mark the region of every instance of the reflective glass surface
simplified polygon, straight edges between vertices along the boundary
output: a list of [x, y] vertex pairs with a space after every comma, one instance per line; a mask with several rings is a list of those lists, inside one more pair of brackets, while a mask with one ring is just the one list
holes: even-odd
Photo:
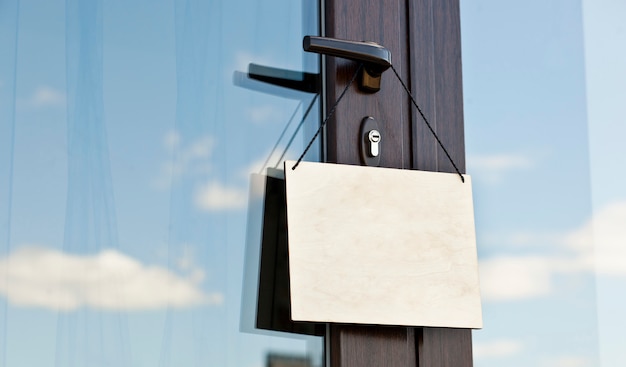
[[[254, 322], [259, 262], [260, 216], [259, 199], [250, 175], [299, 156], [319, 123], [318, 57], [302, 52], [302, 36], [319, 32], [317, 1], [270, 0], [200, 1], [9, 0], [0, 2], [0, 303], [0, 365], [8, 367], [31, 366], [83, 367], [90, 366], [321, 366], [322, 339], [318, 337], [258, 330]], [[319, 147], [316, 143], [304, 159], [319, 160]]]
[[623, 1], [508, 1], [461, 1], [467, 168], [473, 178], [484, 320], [484, 329], [473, 333], [475, 366], [547, 366], [554, 367], [623, 366], [626, 361], [622, 332], [625, 328], [626, 288], [626, 196], [624, 168], [626, 121], [623, 105], [626, 100], [626, 48], [624, 28], [626, 5]]
[[[313, 1], [69, 0], [0, 1], [0, 338], [0, 366], [207, 366], [321, 365], [321, 338], [259, 330], [254, 321], [262, 203], [250, 175], [300, 154], [319, 121], [316, 91], [317, 57], [301, 52], [301, 37], [318, 31], [317, 5]], [[626, 326], [626, 251], [626, 191], [623, 184], [626, 84], [625, 3], [615, 0], [501, 2], [461, 0], [467, 170], [473, 177], [485, 329], [473, 333], [475, 366], [623, 366], [626, 359], [621, 333]], [[319, 160], [317, 147], [305, 159]]]

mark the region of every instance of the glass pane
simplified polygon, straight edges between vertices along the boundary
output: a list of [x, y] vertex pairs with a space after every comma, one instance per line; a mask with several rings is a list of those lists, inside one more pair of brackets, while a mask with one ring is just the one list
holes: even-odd
[[[250, 175], [299, 156], [319, 124], [318, 57], [302, 52], [302, 36], [318, 33], [318, 3], [311, 0], [280, 0], [194, 1], [190, 0], [124, 1], [82, 0], [0, 1], [0, 155], [0, 366], [118, 366], [322, 366], [322, 341], [319, 337], [261, 330], [254, 323], [257, 291], [262, 211], [255, 211], [264, 200], [255, 194]], [[319, 145], [315, 145], [304, 159], [320, 160]]]
[[623, 183], [625, 118], [623, 103], [626, 99], [626, 48], [623, 41], [626, 3], [619, 1], [550, 1], [503, 2], [490, 1], [462, 1], [462, 23], [465, 111], [468, 172], [473, 176], [484, 320], [484, 330], [474, 332], [474, 355], [477, 366], [623, 366], [626, 360], [621, 334], [626, 326], [624, 289], [626, 285], [626, 187]]

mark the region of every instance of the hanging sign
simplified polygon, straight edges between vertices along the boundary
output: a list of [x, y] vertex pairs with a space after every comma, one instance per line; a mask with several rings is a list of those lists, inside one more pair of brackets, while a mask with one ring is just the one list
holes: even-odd
[[243, 281], [243, 289], [241, 301], [240, 331], [248, 333], [277, 336], [276, 332], [281, 332], [322, 336], [324, 332], [324, 325], [304, 322], [294, 322], [291, 318], [291, 305], [289, 293], [289, 268], [288, 259], [286, 205], [284, 171], [268, 167], [266, 174], [251, 174], [250, 184]]
[[291, 316], [294, 321], [325, 322], [458, 328], [482, 328], [482, 320], [477, 261], [471, 178], [464, 174], [464, 181], [456, 174], [320, 163], [302, 162], [292, 171], [295, 162], [287, 161], [285, 166], [291, 309]]

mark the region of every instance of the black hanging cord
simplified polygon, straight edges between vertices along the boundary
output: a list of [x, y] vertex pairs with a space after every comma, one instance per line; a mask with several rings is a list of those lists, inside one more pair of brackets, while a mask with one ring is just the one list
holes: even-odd
[[258, 173], [259, 174], [261, 174], [265, 168], [266, 168], [269, 161], [276, 150], [280, 142], [284, 136], [295, 117], [298, 110], [302, 103], [300, 103], [296, 108], [287, 123], [280, 135], [274, 146], [263, 164], [260, 169]]
[[[280, 163], [281, 162], [294, 139], [306, 120], [320, 93], [315, 94], [304, 113], [302, 119], [298, 124], [289, 141], [287, 145], [282, 152], [274, 168], [277, 168]], [[265, 161], [257, 174], [261, 174], [266, 167], [268, 167], [269, 162], [279, 145], [293, 121], [302, 103], [300, 103], [296, 108], [290, 118], [280, 135], [274, 146], [267, 157]]]
[[[465, 182], [464, 177], [460, 171], [447, 150], [432, 127], [428, 120], [415, 100], [411, 92], [401, 78], [393, 65], [390, 65], [396, 77], [409, 96], [413, 105], [414, 105], [428, 128], [447, 157], [452, 164], [456, 172], [460, 177], [463, 183]], [[297, 161], [292, 168], [294, 171], [300, 163], [327, 122], [333, 115], [337, 106], [343, 97], [352, 84], [363, 67], [363, 63], [361, 63], [355, 72], [351, 79], [329, 111], [329, 113], [320, 126]]]
[[361, 63], [357, 69], [349, 82], [336, 101], [331, 108], [327, 116], [324, 120], [320, 125], [320, 126], [297, 161], [292, 168], [292, 170], [295, 170], [310, 148], [315, 140], [322, 130], [327, 122], [333, 115], [337, 106], [355, 80], [357, 76], [363, 67], [363, 63]]
[[391, 68], [404, 89], [407, 93], [411, 99], [412, 103], [416, 108], [425, 123], [435, 138], [439, 145], [443, 150], [447, 157], [450, 161], [458, 174], [460, 176], [463, 183], [465, 182], [464, 178], [460, 171], [453, 160], [441, 141], [431, 126], [429, 122], [424, 114], [416, 102], [412, 94], [407, 87], [400, 77], [393, 65], [391, 65]]
[[296, 136], [296, 135], [306, 120], [313, 106], [319, 95], [320, 94], [316, 94], [307, 108], [300, 122], [295, 131], [292, 135], [289, 141], [283, 151], [281, 155], [276, 163], [275, 168], [277, 168], [281, 161], [282, 161]]

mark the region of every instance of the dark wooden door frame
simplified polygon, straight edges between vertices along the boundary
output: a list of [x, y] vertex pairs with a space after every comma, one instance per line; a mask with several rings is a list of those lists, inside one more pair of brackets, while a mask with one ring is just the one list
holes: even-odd
[[[462, 89], [459, 0], [324, 0], [324, 35], [343, 39], [372, 41], [382, 44], [392, 52], [392, 62], [411, 89], [419, 104], [461, 171], [465, 171]], [[359, 164], [359, 127], [364, 116], [372, 116], [378, 120], [382, 137], [381, 146], [381, 166], [388, 167], [448, 172], [454, 172], [453, 167], [443, 153], [417, 113], [410, 108], [409, 99], [392, 72], [388, 71], [383, 76], [381, 92], [366, 95], [353, 86], [338, 106], [333, 119], [327, 124], [326, 139], [326, 161], [335, 163]], [[414, 367], [472, 367], [471, 331], [466, 329], [420, 328], [344, 325], [331, 324], [327, 330], [327, 345], [331, 367], [381, 367], [385, 366]], [[330, 57], [326, 59], [325, 77], [326, 89], [325, 103], [328, 107], [333, 104], [351, 77], [356, 67], [353, 62]]]

